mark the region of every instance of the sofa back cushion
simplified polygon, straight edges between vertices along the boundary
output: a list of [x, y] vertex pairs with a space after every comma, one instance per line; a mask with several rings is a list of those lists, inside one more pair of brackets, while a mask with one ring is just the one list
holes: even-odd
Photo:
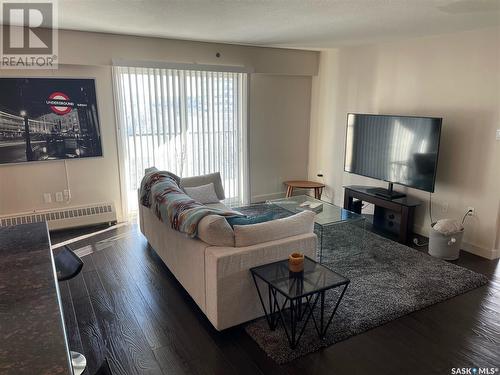
[[201, 220], [198, 225], [198, 231], [197, 235], [199, 239], [208, 244], [213, 246], [230, 247], [234, 247], [235, 242], [234, 239], [234, 234], [233, 230], [224, 217], [217, 215], [208, 215]]
[[218, 197], [215, 191], [214, 185], [211, 181], [211, 183], [204, 185], [193, 187], [183, 187], [186, 194], [196, 201], [203, 204], [218, 203], [219, 201]]
[[215, 191], [219, 200], [224, 200], [225, 198], [224, 189], [222, 183], [221, 177], [219, 172], [198, 176], [188, 177], [181, 178], [180, 183], [181, 188], [191, 187], [195, 187], [212, 183], [214, 184]]
[[265, 242], [277, 240], [289, 237], [313, 232], [314, 228], [314, 220], [315, 214], [310, 211], [303, 211], [303, 212], [284, 218], [257, 224], [240, 226], [238, 225], [233, 226], [235, 246], [240, 247], [250, 246]]

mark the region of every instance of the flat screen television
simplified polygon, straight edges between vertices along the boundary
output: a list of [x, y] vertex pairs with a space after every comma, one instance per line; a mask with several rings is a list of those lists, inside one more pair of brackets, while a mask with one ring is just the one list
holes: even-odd
[[0, 78], [0, 163], [16, 163], [51, 160], [96, 157], [102, 156], [101, 134], [97, 106], [95, 83], [94, 79], [66, 78]]
[[422, 117], [391, 115], [380, 115], [349, 113], [347, 117], [347, 125], [344, 170], [347, 172], [389, 182], [389, 189], [374, 189], [375, 193], [394, 199], [405, 195], [393, 191], [393, 184], [398, 184], [425, 191], [434, 192], [439, 149], [442, 118]]

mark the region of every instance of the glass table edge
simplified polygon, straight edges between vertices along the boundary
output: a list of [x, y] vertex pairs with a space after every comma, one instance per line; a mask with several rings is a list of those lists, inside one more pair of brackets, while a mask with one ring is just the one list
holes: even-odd
[[348, 285], [351, 280], [348, 278], [332, 270], [331, 269], [307, 256], [305, 257], [310, 260], [325, 268], [331, 272], [343, 278], [345, 280], [335, 283], [333, 283], [327, 286], [293, 297], [279, 289], [275, 287], [272, 283], [265, 279], [257, 273], [256, 273], [255, 269], [266, 266], [282, 262], [286, 260], [280, 260], [273, 262], [250, 268], [250, 271], [253, 277], [257, 277], [265, 283], [270, 286], [279, 293], [286, 298], [290, 300], [295, 300], [300, 298], [304, 298], [318, 293], [344, 285]]
[[[322, 224], [315, 221], [315, 224], [322, 226], [336, 225], [336, 224], [352, 222], [361, 221], [366, 219], [363, 215], [356, 212], [351, 211], [340, 206], [335, 205], [335, 204], [318, 199], [311, 197], [307, 195], [300, 195], [295, 197], [303, 196], [308, 198], [313, 199], [324, 204], [330, 205], [335, 207], [341, 210], [344, 210], [352, 214], [357, 215], [357, 217], [346, 219], [348, 220], [340, 220]], [[266, 204], [275, 205], [291, 213], [296, 214], [307, 210], [306, 209], [297, 212], [297, 211], [282, 206], [277, 203], [279, 203], [286, 200], [288, 198], [278, 198], [280, 199], [268, 200], [264, 203]], [[316, 214], [318, 214], [323, 211], [317, 212], [313, 210], [308, 210]], [[292, 198], [294, 197], [289, 197]]]
[[361, 215], [360, 217], [356, 218], [348, 219], [350, 220], [331, 222], [322, 224], [315, 221], [314, 224], [319, 226], [322, 227], [334, 226], [336, 225], [361, 222], [366, 222], [367, 220], [367, 218]]
[[311, 295], [317, 294], [327, 290], [333, 289], [341, 286], [346, 285], [346, 286], [350, 283], [350, 279], [347, 278], [343, 276], [345, 280], [341, 282], [333, 284], [330, 285], [322, 288], [319, 288], [313, 291], [302, 294], [297, 296], [293, 296], [293, 297], [279, 289], [275, 287], [270, 283], [263, 279], [263, 278], [256, 274], [254, 274], [254, 275], [270, 286], [278, 293], [289, 300], [295, 300], [308, 297]]

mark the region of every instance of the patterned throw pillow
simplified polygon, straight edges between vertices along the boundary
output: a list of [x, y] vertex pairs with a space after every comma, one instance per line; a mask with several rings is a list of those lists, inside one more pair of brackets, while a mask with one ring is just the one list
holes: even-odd
[[194, 200], [203, 204], [216, 203], [220, 202], [215, 191], [215, 188], [213, 182], [208, 184], [195, 187], [184, 187], [185, 193]]

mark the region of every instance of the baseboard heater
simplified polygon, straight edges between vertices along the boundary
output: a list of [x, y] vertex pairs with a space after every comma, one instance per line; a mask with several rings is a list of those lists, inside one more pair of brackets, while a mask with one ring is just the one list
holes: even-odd
[[68, 207], [48, 210], [41, 210], [30, 212], [7, 215], [0, 216], [0, 227], [30, 223], [42, 222], [47, 221], [49, 229], [54, 230], [99, 224], [104, 223], [114, 224], [117, 220], [116, 210], [113, 203], [101, 203], [89, 205]]

